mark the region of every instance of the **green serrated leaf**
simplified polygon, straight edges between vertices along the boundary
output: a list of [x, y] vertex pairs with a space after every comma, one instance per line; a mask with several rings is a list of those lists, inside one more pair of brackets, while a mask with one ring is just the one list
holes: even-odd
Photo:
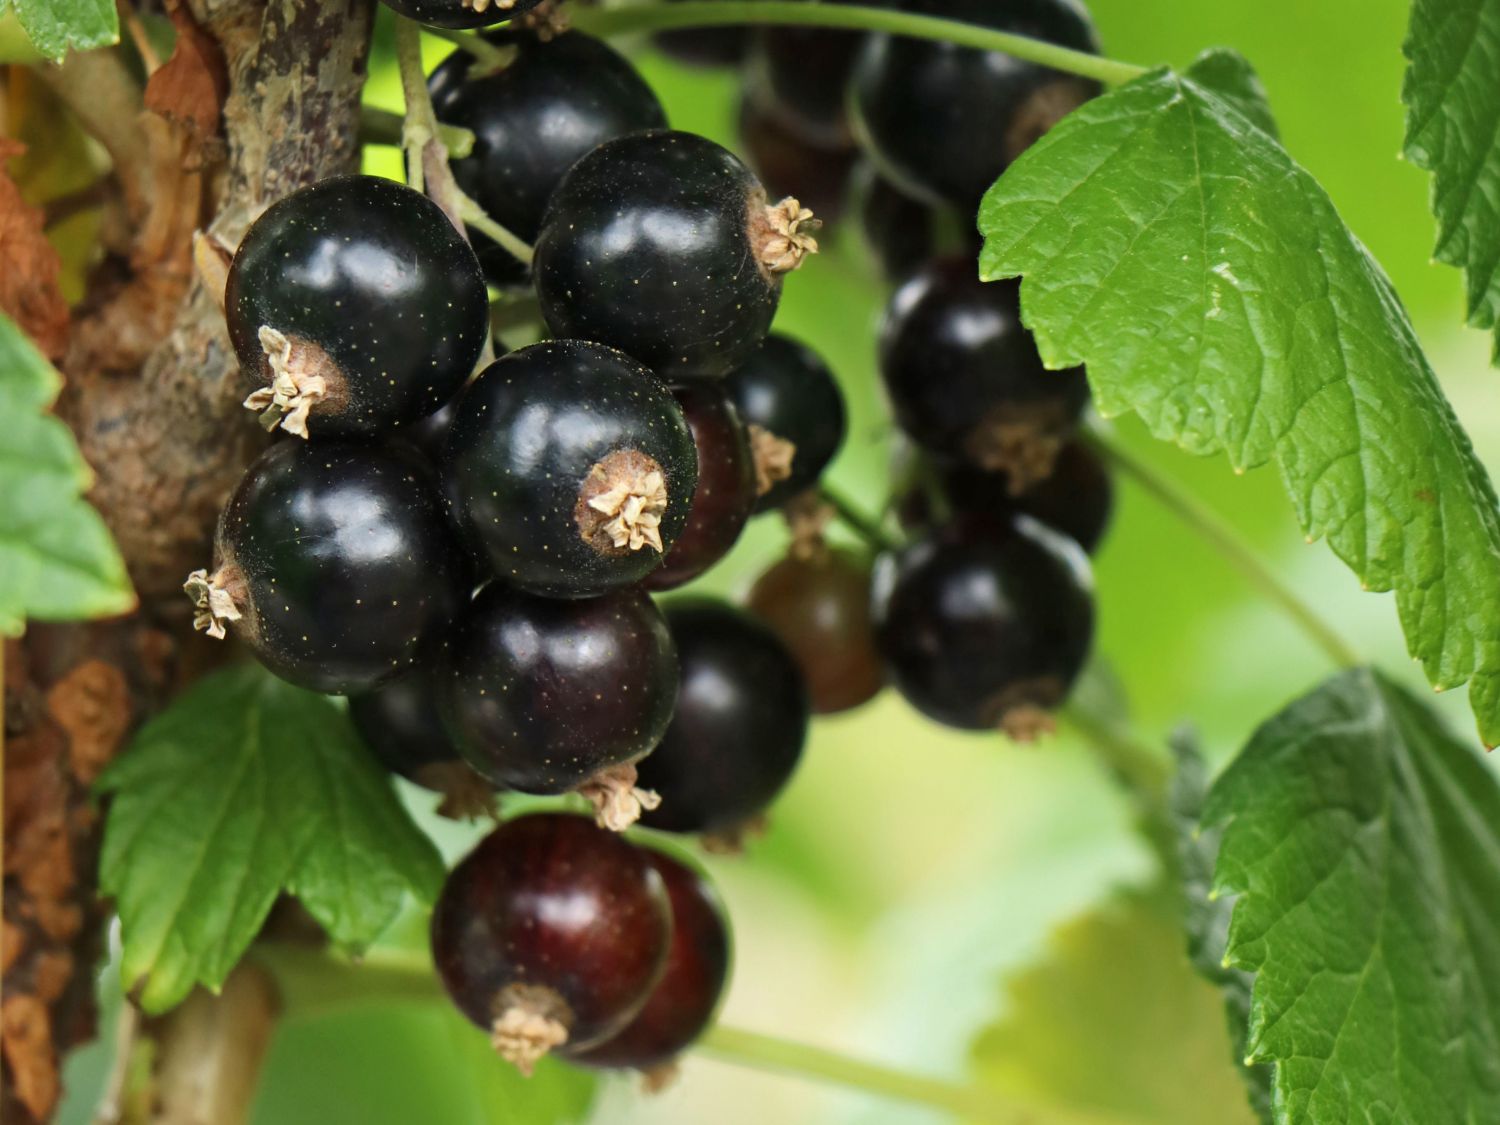
[[[1431, 204], [1439, 229], [1435, 252], [1437, 259], [1465, 271], [1469, 324], [1495, 330], [1500, 312], [1500, 147], [1495, 144], [1496, 122], [1500, 117], [1500, 84], [1496, 80], [1496, 60], [1500, 58], [1500, 4], [1492, 0], [1414, 0], [1404, 51], [1409, 63], [1401, 97], [1408, 108], [1404, 153], [1414, 164], [1434, 174]], [[1500, 356], [1500, 334], [1495, 343]]]
[[99, 514], [81, 498], [92, 478], [66, 425], [47, 413], [61, 387], [61, 378], [12, 321], [0, 313], [0, 416], [7, 420], [0, 432], [0, 634], [19, 636], [27, 617], [42, 620], [73, 620], [127, 612], [136, 604], [123, 562]]
[[1500, 783], [1476, 750], [1448, 733], [1427, 707], [1377, 673], [1357, 669], [1334, 678], [1263, 725], [1211, 789], [1204, 811], [1204, 825], [1223, 829], [1213, 887], [1216, 894], [1237, 896], [1228, 933], [1226, 963], [1253, 975], [1247, 1056], [1274, 1065], [1273, 1100], [1277, 1122], [1500, 1122]]
[[980, 267], [986, 279], [1023, 274], [1023, 312], [1049, 367], [1086, 363], [1096, 402], [1105, 416], [1136, 410], [1154, 434], [1201, 455], [1224, 450], [1238, 471], [1275, 460], [1308, 536], [1321, 537], [1374, 590], [1393, 589], [1410, 649], [1435, 685], [1447, 689], [1468, 682], [1481, 733], [1489, 744], [1500, 740], [1500, 518], [1495, 493], [1423, 355], [1404, 311], [1379, 267], [1346, 227], [1318, 183], [1230, 101], [1190, 75], [1158, 70], [1078, 109], [1018, 160], [987, 195], [979, 217], [986, 240]]
[[20, 22], [35, 48], [44, 56], [55, 61], [61, 60], [69, 49], [84, 50], [111, 45], [119, 41], [118, 11], [112, 0], [12, 0]]
[[1267, 1124], [1272, 1120], [1270, 1098], [1270, 1068], [1243, 1065], [1248, 1031], [1252, 975], [1224, 965], [1223, 960], [1234, 897], [1210, 893], [1222, 832], [1200, 827], [1203, 804], [1209, 788], [1209, 775], [1193, 734], [1181, 729], [1170, 740], [1177, 765], [1170, 793], [1170, 816], [1177, 835], [1184, 922], [1189, 960], [1203, 977], [1219, 988], [1223, 997], [1233, 1063], [1240, 1071], [1252, 1109]]
[[159, 1012], [181, 1000], [195, 984], [217, 988], [242, 955], [282, 890], [296, 894], [337, 943], [356, 952], [376, 938], [394, 917], [408, 891], [430, 902], [444, 874], [440, 857], [403, 810], [386, 775], [363, 748], [341, 708], [332, 699], [293, 688], [255, 667], [240, 667], [205, 678], [139, 732], [128, 751], [100, 778], [100, 790], [111, 796], [101, 859], [101, 888], [114, 897], [122, 925], [122, 977], [148, 1011]]
[[1244, 116], [1272, 138], [1278, 138], [1279, 134], [1264, 88], [1258, 76], [1247, 60], [1236, 51], [1216, 47], [1205, 52], [1189, 68], [1188, 75], [1196, 82], [1210, 89], [1230, 103]]
[[1253, 1122], [1234, 1071], [1222, 1014], [1212, 989], [1195, 975], [1184, 956], [1174, 893], [1157, 890], [1125, 894], [1056, 930], [1045, 958], [1007, 981], [1009, 1001], [1005, 1016], [977, 1036], [972, 1052], [973, 1067], [985, 1085], [1011, 1095], [1039, 1120], [1066, 1125], [1248, 1125]]

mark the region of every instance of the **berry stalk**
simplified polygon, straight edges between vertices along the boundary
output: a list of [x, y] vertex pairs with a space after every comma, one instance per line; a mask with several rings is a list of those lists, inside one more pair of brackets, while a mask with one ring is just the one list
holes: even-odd
[[617, 8], [581, 8], [570, 13], [572, 27], [602, 38], [622, 34], [725, 25], [794, 25], [880, 32], [948, 42], [967, 47], [995, 51], [1055, 69], [1110, 84], [1122, 84], [1146, 74], [1146, 68], [967, 23], [901, 11], [848, 5], [812, 4], [782, 0], [689, 0], [671, 3], [653, 3]]
[[448, 163], [449, 152], [443, 141], [442, 128], [436, 119], [421, 58], [420, 39], [422, 27], [409, 19], [398, 17], [396, 21], [396, 50], [406, 110], [401, 141], [406, 152], [407, 179], [410, 186], [431, 196], [462, 231], [468, 225], [480, 231], [521, 261], [529, 263], [532, 257], [532, 247], [493, 219], [458, 187]]

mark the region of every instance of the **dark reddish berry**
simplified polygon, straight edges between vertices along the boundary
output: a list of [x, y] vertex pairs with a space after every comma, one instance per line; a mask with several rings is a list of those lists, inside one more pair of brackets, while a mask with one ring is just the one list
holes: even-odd
[[579, 790], [596, 802], [602, 824], [619, 829], [634, 821], [640, 806], [632, 763], [652, 750], [668, 727], [678, 690], [676, 654], [666, 621], [647, 595], [629, 590], [598, 598], [563, 601], [534, 596], [494, 583], [479, 594], [450, 632], [438, 686], [445, 724], [464, 760], [496, 786], [541, 795]]
[[870, 563], [849, 551], [819, 545], [812, 550], [787, 556], [760, 576], [750, 591], [748, 607], [776, 633], [798, 664], [806, 681], [813, 711], [824, 715], [852, 709], [876, 695], [884, 685], [884, 668], [876, 646], [870, 616], [871, 576]]
[[383, 0], [389, 7], [401, 15], [428, 26], [459, 29], [484, 27], [508, 21], [539, 6], [545, 0]]
[[681, 408], [652, 372], [612, 348], [575, 340], [557, 340], [522, 348], [487, 368], [464, 393], [450, 432], [445, 469], [453, 496], [499, 577], [516, 587], [551, 596], [584, 597], [638, 582], [655, 569], [686, 524], [696, 483], [696, 450]]
[[[574, 31], [543, 41], [532, 33], [490, 32], [491, 42], [516, 48], [515, 60], [498, 72], [472, 77], [473, 57], [463, 50], [451, 54], [433, 73], [428, 83], [439, 120], [470, 129], [476, 135], [472, 154], [451, 162], [460, 187], [497, 221], [525, 242], [535, 241], [548, 200], [567, 171], [577, 160], [605, 141], [639, 131], [666, 128], [667, 119], [659, 101], [629, 61], [602, 41]], [[471, 232], [487, 275], [498, 285], [512, 284], [528, 276], [523, 264], [483, 235]]]
[[346, 175], [305, 187], [272, 205], [250, 226], [233, 259], [225, 292], [227, 325], [246, 383], [256, 388], [245, 405], [262, 412], [262, 422], [302, 435], [364, 435], [384, 432], [430, 415], [455, 394], [474, 369], [487, 333], [488, 304], [484, 280], [473, 252], [436, 203], [404, 185], [376, 177]]
[[848, 182], [859, 155], [853, 148], [823, 149], [808, 144], [760, 107], [754, 96], [747, 95], [741, 99], [738, 120], [740, 142], [748, 163], [772, 197], [793, 196], [828, 225], [835, 222], [844, 211]]
[[430, 469], [408, 451], [331, 440], [314, 444], [288, 441], [271, 446], [246, 472], [221, 515], [216, 538], [214, 573], [196, 572], [184, 587], [200, 609], [195, 625], [221, 637], [226, 621], [270, 671], [298, 686], [335, 695], [367, 691], [415, 665], [425, 640], [445, 626], [468, 592], [468, 571]]
[[493, 788], [463, 762], [443, 726], [430, 676], [420, 667], [380, 687], [349, 698], [349, 716], [365, 744], [386, 769], [443, 796], [440, 813], [455, 817], [478, 815], [493, 808]]
[[759, 182], [734, 155], [703, 136], [658, 130], [606, 142], [575, 164], [554, 194], [537, 241], [533, 270], [543, 315], [554, 335], [597, 341], [618, 348], [673, 381], [722, 375], [737, 366], [764, 337], [779, 301], [782, 274], [795, 268], [816, 243], [807, 233], [811, 218], [791, 200], [772, 206]]
[[880, 369], [899, 426], [920, 445], [942, 456], [959, 457], [982, 468], [1007, 471], [1014, 487], [1022, 490], [1049, 473], [1058, 449], [1075, 428], [1090, 395], [1082, 368], [1050, 372], [1043, 365], [1032, 336], [1020, 320], [1018, 281], [980, 282], [973, 260], [949, 258], [930, 263], [902, 284], [889, 302], [880, 336]]
[[669, 606], [667, 616], [678, 651], [681, 679], [677, 710], [660, 744], [639, 766], [639, 785], [660, 795], [661, 806], [642, 815], [643, 825], [678, 832], [733, 832], [764, 810], [787, 784], [801, 756], [809, 723], [808, 691], [795, 661], [772, 632], [753, 618], [722, 603], [693, 600]]
[[937, 722], [962, 729], [1006, 731], [1016, 738], [1030, 737], [1048, 725], [1048, 714], [1063, 702], [1087, 658], [1095, 621], [1088, 561], [1076, 545], [1022, 515], [1008, 529], [960, 524], [922, 540], [877, 562], [874, 599], [877, 636], [893, 684], [914, 707]]
[[570, 1056], [571, 1061], [593, 1067], [633, 1068], [648, 1071], [670, 1064], [676, 1056], [696, 1041], [712, 1020], [722, 994], [730, 966], [731, 944], [727, 918], [721, 901], [706, 877], [685, 863], [658, 851], [646, 850], [645, 854], [662, 878], [671, 902], [673, 929], [665, 970], [640, 1012], [623, 1030], [594, 1048]]
[[[1010, 163], [1061, 118], [1100, 91], [1098, 83], [996, 52], [985, 52], [945, 42], [892, 35], [870, 35], [855, 66], [852, 88], [855, 130], [884, 173], [908, 191], [936, 203], [950, 203], [973, 215], [982, 197]], [[969, 22], [1087, 52], [1099, 50], [1094, 30], [1083, 9], [1070, 0], [905, 0], [903, 10]]]
[[830, 368], [814, 350], [785, 335], [773, 334], [729, 378], [730, 395], [751, 436], [760, 493], [757, 511], [774, 510], [815, 484], [844, 441], [847, 425], [843, 396]]
[[671, 939], [671, 908], [666, 889], [648, 855], [614, 833], [599, 829], [584, 818], [558, 814], [533, 814], [507, 822], [490, 834], [451, 872], [435, 905], [432, 922], [432, 951], [438, 974], [454, 1002], [470, 1020], [490, 1032], [497, 1051], [526, 1072], [549, 1050], [583, 1051], [619, 1033], [640, 1011], [663, 972]]
[[666, 590], [681, 586], [709, 569], [732, 549], [756, 504], [756, 478], [748, 433], [723, 387], [700, 383], [680, 388], [674, 392], [692, 432], [697, 455], [698, 475], [687, 523], [658, 569], [646, 577], [644, 585], [650, 590]]

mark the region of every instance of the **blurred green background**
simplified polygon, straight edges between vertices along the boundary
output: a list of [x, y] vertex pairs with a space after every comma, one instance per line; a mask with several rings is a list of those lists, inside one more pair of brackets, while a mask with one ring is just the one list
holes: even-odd
[[[852, 715], [818, 722], [801, 772], [775, 811], [772, 831], [743, 857], [707, 861], [733, 912], [738, 962], [723, 1021], [958, 1080], [964, 1078], [974, 1035], [1013, 1003], [1002, 983], [1045, 951], [1050, 932], [1119, 886], [1149, 878], [1152, 860], [1130, 831], [1126, 810], [1084, 747], [1062, 738], [1030, 749], [931, 727], [888, 694]], [[1459, 275], [1432, 262], [1427, 176], [1400, 160], [1403, 0], [1222, 0], [1094, 0], [1092, 8], [1109, 55], [1134, 62], [1185, 64], [1206, 46], [1233, 45], [1251, 58], [1266, 84], [1288, 148], [1324, 183], [1350, 224], [1396, 281], [1448, 392], [1491, 470], [1500, 462], [1500, 427], [1485, 335], [1463, 329]], [[1233, 752], [1257, 722], [1330, 671], [1325, 659], [1182, 525], [1127, 485], [1097, 564], [1099, 651], [1120, 677], [1140, 736], [1157, 744], [1179, 720], [1196, 723], [1216, 761]], [[475, 1046], [480, 1040], [439, 1009], [366, 1007], [348, 1015], [286, 1022], [273, 1045], [255, 1117], [256, 1125], [523, 1122], [556, 1093], [555, 1073], [524, 1087]], [[1236, 478], [1221, 459], [1195, 460], [1152, 442], [1127, 418], [1117, 432], [1139, 454], [1173, 475], [1225, 515], [1358, 646], [1393, 672], [1411, 671], [1389, 596], [1370, 596], [1322, 546], [1305, 546], [1273, 469]], [[873, 327], [885, 293], [862, 249], [847, 229], [788, 283], [777, 326], [810, 341], [835, 364], [852, 408], [851, 434], [832, 479], [871, 510], [884, 500], [887, 426], [873, 366]], [[591, 1114], [595, 1122], [916, 1124], [943, 1120], [934, 1113], [694, 1056], [668, 1092], [648, 1099], [626, 1078], [603, 1081]], [[1165, 1040], [1149, 1068], [1175, 1090], [1169, 1107], [1144, 1094], [1112, 1110], [1112, 1121], [1243, 1121], [1244, 1110], [1217, 1068], [1223, 1046], [1212, 1018], [1207, 1052], [1177, 1058]], [[677, 125], [732, 144], [736, 77], [685, 70], [635, 44], [631, 49]], [[785, 533], [764, 519], [705, 585], [733, 595], [779, 554]], [[102, 1045], [74, 1057], [65, 1122], [87, 1122], [107, 1059]], [[1101, 995], [1133, 986], [1142, 960], [1128, 943], [1109, 941], [1095, 950]], [[1111, 1022], [1086, 1002], [1070, 1015], [1121, 1037], [1098, 1045], [1117, 1061], [1164, 1029]], [[407, 793], [450, 855], [462, 853], [474, 833], [427, 817], [428, 796]], [[372, 75], [371, 100], [399, 109], [395, 70], [386, 64]], [[1460, 691], [1438, 701], [1458, 731], [1473, 730]], [[1086, 1065], [1067, 1098], [1090, 1101]], [[1012, 1073], [994, 1079], [1021, 1088], [1032, 1079]], [[420, 919], [398, 929], [420, 944]], [[387, 149], [373, 166], [390, 172], [395, 154]], [[449, 48], [432, 41], [432, 62]]]

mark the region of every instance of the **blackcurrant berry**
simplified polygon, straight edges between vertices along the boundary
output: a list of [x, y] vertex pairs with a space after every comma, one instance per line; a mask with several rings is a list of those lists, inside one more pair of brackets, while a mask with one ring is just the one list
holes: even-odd
[[937, 722], [965, 730], [1003, 730], [1017, 738], [1030, 738], [1049, 725], [1049, 714], [1065, 699], [1089, 652], [1094, 618], [1091, 584], [1085, 555], [1070, 541], [1022, 515], [1006, 530], [960, 523], [877, 561], [874, 600], [877, 636], [892, 682], [914, 707]]
[[887, 308], [879, 342], [881, 374], [899, 426], [920, 445], [937, 454], [962, 458], [985, 469], [1007, 471], [1013, 488], [1021, 491], [1050, 473], [1057, 450], [1071, 433], [1088, 401], [1088, 385], [1082, 368], [1048, 372], [1019, 314], [1019, 281], [980, 282], [972, 259], [946, 258], [927, 264], [898, 288]]
[[523, 348], [488, 367], [463, 394], [450, 434], [445, 468], [456, 500], [499, 576], [516, 587], [550, 596], [585, 597], [637, 582], [656, 568], [687, 522], [696, 481], [696, 450], [681, 408], [651, 372], [611, 347], [561, 339]]
[[558, 814], [533, 814], [511, 820], [490, 833], [450, 874], [434, 907], [431, 949], [440, 978], [461, 1012], [489, 1033], [497, 1050], [526, 1073], [549, 1050], [583, 1051], [618, 1033], [640, 1011], [663, 972], [671, 939], [671, 906], [663, 881], [645, 852], [583, 818]]
[[280, 442], [251, 464], [222, 513], [215, 541], [215, 572], [196, 571], [185, 587], [200, 611], [194, 625], [222, 637], [226, 621], [271, 672], [306, 689], [346, 695], [369, 690], [415, 665], [424, 640], [446, 624], [468, 593], [468, 571], [430, 470], [414, 453], [340, 441]]
[[1088, 553], [1093, 554], [1109, 525], [1113, 507], [1113, 486], [1108, 467], [1085, 443], [1075, 439], [1060, 448], [1051, 474], [1018, 495], [1013, 495], [1005, 472], [988, 472], [960, 462], [936, 461], [929, 467], [946, 513], [934, 512], [920, 485], [901, 506], [903, 522], [912, 527], [930, 528], [951, 515], [1003, 523], [1016, 513], [1025, 514], [1074, 540]]
[[750, 432], [760, 494], [757, 511], [774, 510], [815, 484], [844, 441], [847, 424], [843, 396], [829, 367], [815, 351], [785, 335], [773, 334], [728, 378], [730, 393], [741, 418]]
[[[852, 101], [856, 133], [883, 171], [906, 190], [936, 203], [947, 202], [973, 214], [986, 191], [1014, 159], [1065, 115], [1100, 91], [1099, 84], [996, 52], [985, 52], [944, 42], [889, 35], [870, 35], [854, 69]], [[1096, 34], [1085, 12], [1072, 0], [1014, 0], [1000, 5], [991, 0], [905, 0], [903, 10], [969, 22], [1087, 52], [1098, 52]]]
[[623, 1030], [597, 1046], [569, 1056], [572, 1062], [593, 1067], [633, 1068], [650, 1072], [669, 1066], [678, 1054], [693, 1044], [711, 1022], [723, 991], [732, 958], [728, 921], [720, 899], [706, 878], [687, 864], [660, 851], [648, 850], [644, 853], [663, 879], [671, 904], [673, 931], [664, 972], [641, 1010]]
[[[627, 59], [599, 40], [575, 31], [544, 41], [529, 33], [497, 32], [487, 36], [492, 42], [516, 48], [515, 60], [498, 72], [472, 77], [473, 57], [462, 49], [453, 53], [433, 72], [428, 84], [439, 120], [470, 129], [476, 135], [472, 154], [451, 162], [457, 182], [488, 214], [524, 241], [535, 241], [548, 200], [568, 169], [581, 157], [607, 140], [638, 131], [665, 128], [668, 122], [661, 104]], [[514, 284], [528, 273], [513, 256], [488, 239], [471, 231], [485, 272], [496, 285]]]
[[846, 109], [846, 91], [855, 62], [866, 35], [861, 32], [816, 27], [784, 26], [763, 28], [753, 40], [747, 58], [747, 83], [759, 90], [761, 103], [782, 127], [811, 146], [829, 150], [847, 150], [853, 146]]
[[667, 616], [678, 651], [681, 685], [676, 712], [659, 746], [639, 766], [639, 785], [660, 794], [662, 805], [642, 815], [642, 824], [670, 831], [732, 833], [763, 811], [788, 782], [800, 758], [809, 725], [808, 691], [795, 661], [772, 632], [753, 618], [722, 603], [695, 600], [669, 605]]
[[672, 381], [719, 376], [736, 367], [765, 336], [779, 300], [782, 276], [817, 247], [809, 232], [813, 216], [792, 198], [769, 204], [763, 187], [735, 156], [710, 140], [686, 132], [654, 131], [606, 142], [574, 165], [552, 197], [536, 245], [533, 272], [543, 315], [553, 335], [593, 340], [619, 348]]
[[444, 796], [438, 812], [455, 818], [479, 815], [493, 808], [493, 788], [463, 762], [443, 726], [431, 677], [420, 667], [380, 687], [349, 698], [349, 714], [354, 726], [370, 751], [386, 769]]
[[748, 432], [723, 387], [697, 382], [674, 391], [692, 433], [697, 454], [697, 484], [686, 525], [660, 566], [645, 579], [644, 585], [651, 590], [670, 590], [693, 580], [714, 565], [734, 546], [755, 506], [757, 493], [754, 465]]
[[772, 196], [794, 196], [826, 224], [836, 222], [845, 205], [847, 183], [859, 155], [855, 149], [824, 149], [809, 145], [761, 108], [755, 97], [747, 96], [741, 99], [738, 121], [740, 142], [749, 164]]
[[732, 25], [674, 29], [656, 33], [652, 38], [653, 45], [675, 60], [692, 66], [733, 68], [739, 65], [747, 53], [751, 37], [751, 27]]
[[759, 576], [747, 599], [750, 610], [776, 633], [798, 664], [806, 681], [813, 711], [824, 715], [852, 709], [876, 695], [884, 685], [884, 668], [876, 645], [870, 616], [871, 570], [868, 561], [851, 552], [820, 544], [809, 550], [790, 555]]
[[938, 241], [938, 216], [934, 208], [905, 194], [878, 173], [872, 164], [865, 163], [856, 168], [851, 178], [851, 197], [865, 241], [885, 276], [892, 279], [904, 278], [932, 257]]
[[634, 791], [635, 761], [651, 751], [667, 729], [678, 691], [676, 653], [665, 619], [646, 594], [628, 590], [593, 599], [557, 600], [530, 595], [495, 582], [480, 593], [450, 632], [438, 686], [444, 722], [464, 760], [496, 786], [536, 794], [554, 794], [578, 790], [595, 802], [601, 825], [621, 830], [636, 819], [644, 795]]
[[393, 181], [367, 175], [329, 179], [298, 191], [272, 205], [253, 223], [237, 250], [228, 275], [225, 310], [230, 337], [248, 383], [257, 387], [245, 405], [261, 412], [263, 424], [303, 436], [373, 434], [415, 421], [437, 410], [464, 384], [477, 362], [487, 332], [488, 296], [475, 254], [439, 207], [424, 195]]
[[383, 0], [389, 7], [401, 15], [428, 26], [459, 29], [483, 27], [513, 19], [539, 6], [545, 0]]

